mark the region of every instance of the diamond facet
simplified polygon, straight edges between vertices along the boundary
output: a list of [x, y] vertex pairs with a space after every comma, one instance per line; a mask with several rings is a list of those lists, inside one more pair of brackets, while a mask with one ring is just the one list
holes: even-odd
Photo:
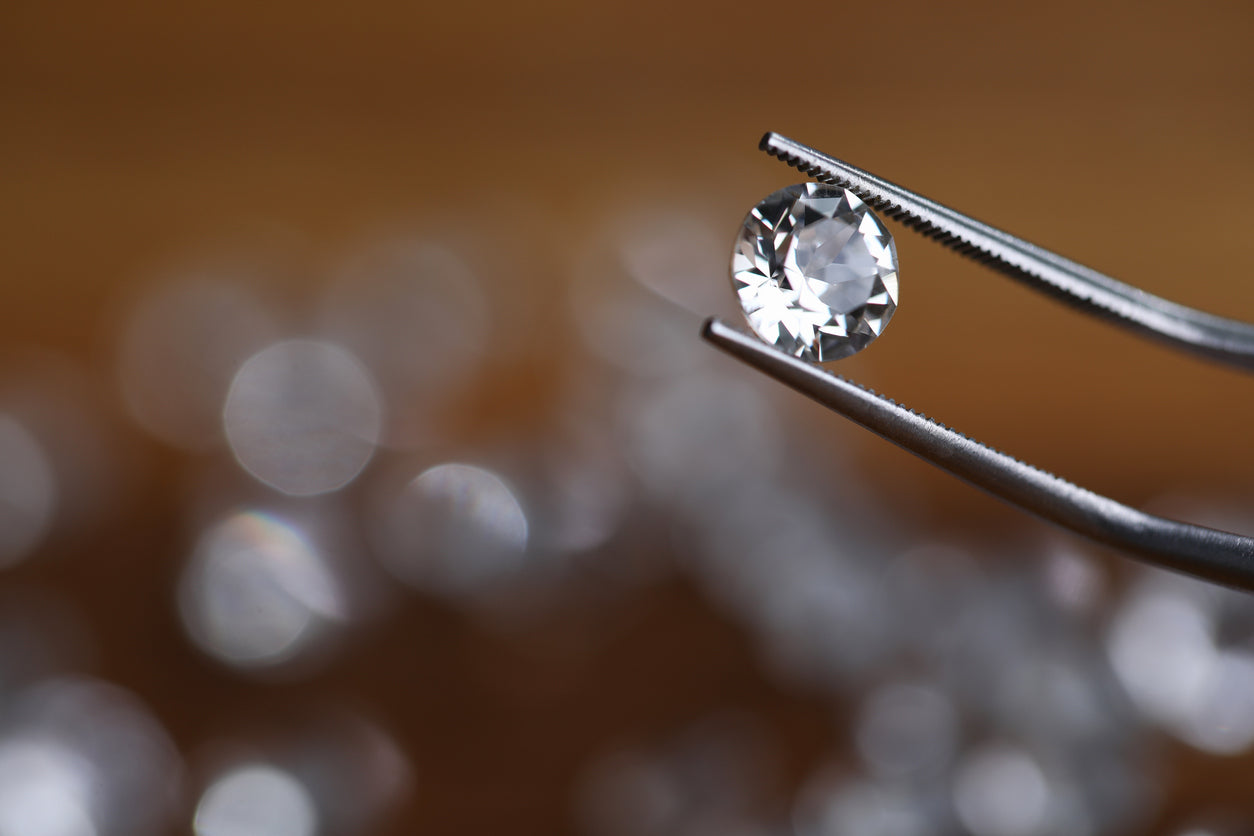
[[767, 342], [792, 355], [819, 362], [843, 358], [861, 350], [882, 333], [896, 309], [898, 293], [897, 256], [893, 238], [871, 209], [849, 190], [825, 184], [807, 183], [784, 188], [763, 199], [746, 217], [734, 249], [731, 265], [732, 283], [752, 329]]

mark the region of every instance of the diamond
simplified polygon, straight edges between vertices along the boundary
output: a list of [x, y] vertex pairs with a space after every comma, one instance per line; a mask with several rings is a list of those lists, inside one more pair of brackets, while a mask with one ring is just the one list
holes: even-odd
[[732, 283], [751, 327], [763, 340], [792, 355], [820, 362], [844, 358], [861, 350], [882, 333], [896, 309], [898, 293], [897, 256], [893, 238], [872, 210], [849, 190], [825, 184], [807, 183], [787, 187], [764, 198], [746, 217], [734, 248], [731, 266]]

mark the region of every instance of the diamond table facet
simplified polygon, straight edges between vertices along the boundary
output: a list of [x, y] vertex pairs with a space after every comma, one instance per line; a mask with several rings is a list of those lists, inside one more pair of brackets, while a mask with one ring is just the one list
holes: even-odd
[[731, 266], [732, 283], [751, 327], [763, 340], [792, 355], [817, 362], [841, 359], [861, 350], [882, 333], [896, 309], [898, 293], [897, 256], [892, 236], [868, 206], [846, 188], [807, 182], [782, 189], [762, 200], [746, 217], [734, 249]]

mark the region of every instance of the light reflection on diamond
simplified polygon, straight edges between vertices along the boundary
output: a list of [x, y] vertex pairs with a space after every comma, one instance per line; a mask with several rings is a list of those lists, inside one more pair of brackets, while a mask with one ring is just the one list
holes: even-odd
[[897, 253], [891, 236], [867, 206], [851, 191], [830, 185], [807, 183], [781, 189], [761, 201], [746, 217], [734, 249], [731, 268], [732, 283], [751, 327], [762, 339], [789, 354], [818, 362], [838, 359], [860, 351], [883, 332], [898, 305]]

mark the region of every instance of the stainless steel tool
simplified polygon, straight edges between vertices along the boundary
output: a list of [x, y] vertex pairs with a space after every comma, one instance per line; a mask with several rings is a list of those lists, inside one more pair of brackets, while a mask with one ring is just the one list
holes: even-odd
[[[1229, 586], [1254, 590], [1254, 538], [1154, 516], [1085, 489], [986, 446], [915, 411], [822, 368], [786, 354], [713, 318], [704, 324], [703, 337], [718, 348], [948, 472], [1016, 506], [1093, 539], [1137, 555], [1151, 563]], [[1174, 303], [1113, 279], [785, 137], [770, 132], [762, 138], [760, 148], [819, 181], [845, 187], [885, 215], [971, 259], [1013, 277], [1032, 288], [1139, 333], [1226, 364], [1254, 371], [1254, 325], [1225, 319]]]

